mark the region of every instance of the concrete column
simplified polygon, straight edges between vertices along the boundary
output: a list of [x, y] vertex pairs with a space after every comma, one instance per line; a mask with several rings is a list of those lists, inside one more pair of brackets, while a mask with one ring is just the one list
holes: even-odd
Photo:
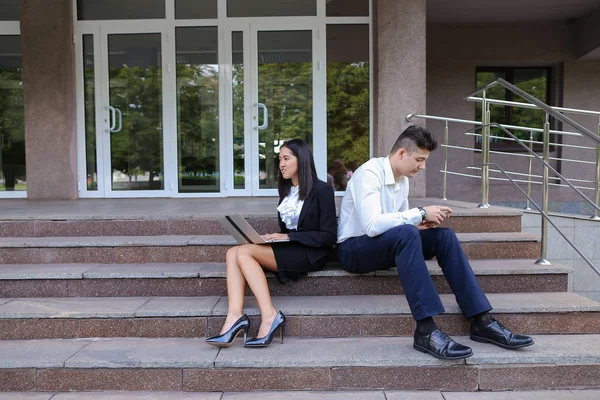
[[[409, 124], [404, 118], [407, 113], [426, 113], [426, 0], [376, 0], [374, 6], [374, 15], [375, 87], [374, 156], [386, 156], [398, 136]], [[424, 197], [426, 189], [426, 174], [422, 172], [411, 179], [411, 197]], [[439, 156], [436, 151], [433, 156]]]
[[78, 197], [77, 181], [76, 115], [72, 0], [20, 0], [20, 18], [23, 69], [25, 121], [26, 167], [29, 199], [74, 199]]

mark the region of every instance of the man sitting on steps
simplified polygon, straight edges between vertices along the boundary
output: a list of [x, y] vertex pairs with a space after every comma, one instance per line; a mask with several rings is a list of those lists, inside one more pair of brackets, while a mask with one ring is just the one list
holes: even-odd
[[470, 265], [454, 232], [448, 228], [435, 228], [453, 213], [448, 206], [429, 206], [409, 209], [408, 201], [409, 185], [408, 179], [423, 169], [430, 154], [437, 146], [437, 142], [427, 129], [410, 125], [397, 139], [388, 157], [370, 159], [357, 170], [349, 181], [342, 201], [338, 224], [338, 257], [343, 269], [353, 273], [366, 273], [395, 266], [417, 326], [414, 335], [414, 348], [442, 359], [460, 359], [472, 356], [472, 349], [458, 343], [437, 327], [432, 317], [445, 311], [424, 261], [436, 257], [461, 310], [467, 319], [472, 319], [470, 338], [475, 341], [491, 343], [509, 349], [521, 348], [534, 344], [531, 337], [512, 333], [488, 313], [492, 307], [479, 285]]

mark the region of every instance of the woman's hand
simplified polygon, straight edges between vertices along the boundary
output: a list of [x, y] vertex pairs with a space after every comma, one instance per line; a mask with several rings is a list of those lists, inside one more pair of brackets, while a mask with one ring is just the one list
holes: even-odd
[[267, 234], [262, 236], [263, 239], [268, 242], [278, 240], [276, 241], [289, 240], [289, 236], [287, 234], [279, 233], [274, 233], [270, 234]]

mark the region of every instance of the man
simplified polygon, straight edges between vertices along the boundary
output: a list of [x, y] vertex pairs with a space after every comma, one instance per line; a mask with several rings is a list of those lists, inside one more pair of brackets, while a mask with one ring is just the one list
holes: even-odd
[[431, 133], [422, 127], [410, 126], [398, 137], [388, 157], [370, 159], [358, 169], [348, 183], [341, 205], [338, 229], [338, 257], [343, 269], [355, 273], [366, 273], [395, 266], [406, 295], [416, 325], [413, 348], [442, 359], [462, 359], [472, 356], [471, 348], [457, 343], [436, 326], [433, 316], [442, 313], [444, 309], [424, 261], [436, 257], [463, 313], [468, 319], [472, 319], [470, 336], [473, 341], [492, 343], [508, 349], [522, 348], [534, 344], [531, 337], [514, 334], [488, 314], [492, 308], [480, 287], [454, 232], [447, 228], [435, 228], [453, 213], [448, 206], [429, 206], [409, 209], [408, 200], [409, 186], [408, 179], [425, 168], [426, 160], [438, 144]]

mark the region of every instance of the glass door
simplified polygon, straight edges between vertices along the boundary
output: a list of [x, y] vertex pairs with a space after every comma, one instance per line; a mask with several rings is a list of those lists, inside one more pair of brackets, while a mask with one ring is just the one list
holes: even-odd
[[279, 169], [278, 155], [281, 145], [289, 139], [300, 138], [312, 145], [313, 137], [313, 29], [293, 30], [267, 29], [261, 28], [252, 30], [252, 42], [255, 46], [253, 57], [255, 83], [253, 87], [253, 122], [257, 143], [253, 157], [254, 167], [254, 176], [253, 195], [264, 194], [275, 194], [278, 185]]
[[104, 180], [105, 197], [155, 197], [171, 195], [172, 186], [167, 178], [169, 174], [165, 172], [165, 146], [163, 100], [164, 93], [163, 48], [163, 32], [127, 33], [120, 31], [103, 31], [100, 36], [101, 47], [102, 91], [102, 121]]
[[227, 91], [231, 94], [227, 107], [230, 111], [227, 117], [231, 122], [228, 142], [232, 144], [229, 157], [231, 167], [228, 180], [233, 182], [226, 193], [233, 195], [269, 196], [277, 195], [278, 177], [278, 156], [281, 145], [289, 139], [300, 138], [313, 145], [314, 122], [324, 120], [315, 117], [315, 99], [320, 95], [313, 90], [315, 78], [315, 35], [316, 27], [308, 24], [278, 24], [268, 21], [248, 25], [243, 29], [233, 29], [226, 34], [230, 42], [231, 54], [230, 87]]

